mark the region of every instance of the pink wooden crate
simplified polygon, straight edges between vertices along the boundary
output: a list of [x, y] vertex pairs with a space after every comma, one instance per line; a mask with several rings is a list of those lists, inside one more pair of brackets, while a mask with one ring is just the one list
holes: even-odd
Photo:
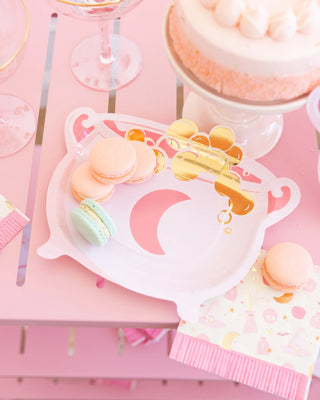
[[0, 377], [35, 377], [52, 378], [57, 377], [78, 378], [139, 379], [189, 379], [210, 380], [221, 379], [216, 376], [176, 362], [168, 358], [170, 342], [170, 337], [165, 336], [157, 342], [149, 345], [141, 345], [133, 348], [128, 342], [124, 342], [123, 351], [119, 355], [118, 348], [119, 337], [117, 329], [107, 328], [93, 328], [79, 327], [75, 328], [61, 327], [46, 327], [32, 326], [28, 327], [10, 326], [2, 326], [0, 330], [0, 353], [6, 362], [0, 364]]
[[[20, 379], [6, 378], [0, 380], [0, 400], [4, 399], [13, 398], [18, 400], [27, 398], [47, 400], [60, 400], [58, 399], [71, 400], [75, 399], [84, 400], [106, 399], [123, 400], [127, 399], [138, 400], [150, 400], [154, 399], [163, 400], [167, 399], [184, 400], [192, 400], [200, 398], [204, 400], [209, 400], [213, 399], [222, 400], [246, 400], [249, 398], [256, 400], [279, 400], [282, 398], [241, 385], [237, 385], [232, 382], [226, 381], [215, 382], [183, 381], [176, 380], [164, 382], [157, 380], [142, 380], [137, 382], [136, 389], [131, 392], [126, 389], [113, 387], [102, 382], [98, 383], [92, 380], [88, 380], [82, 379], [78, 380], [48, 379]], [[308, 400], [319, 400], [320, 381], [312, 382]]]

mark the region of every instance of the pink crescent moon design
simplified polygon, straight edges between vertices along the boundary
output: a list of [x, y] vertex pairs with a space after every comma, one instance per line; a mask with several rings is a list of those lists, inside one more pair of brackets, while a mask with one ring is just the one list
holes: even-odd
[[88, 119], [88, 115], [84, 114], [80, 115], [79, 115], [73, 123], [73, 133], [75, 138], [77, 142], [79, 142], [84, 138], [90, 134], [90, 133], [94, 128], [94, 126], [88, 127], [90, 128], [85, 128], [82, 124], [82, 122]]
[[160, 245], [157, 232], [159, 223], [163, 214], [167, 209], [176, 204], [183, 201], [190, 200], [190, 197], [179, 191], [165, 189], [167, 190], [159, 190], [151, 192], [139, 199], [139, 200], [134, 206], [131, 212], [130, 219], [130, 226], [133, 237], [142, 248], [150, 253], [157, 255], [164, 255], [165, 253]]

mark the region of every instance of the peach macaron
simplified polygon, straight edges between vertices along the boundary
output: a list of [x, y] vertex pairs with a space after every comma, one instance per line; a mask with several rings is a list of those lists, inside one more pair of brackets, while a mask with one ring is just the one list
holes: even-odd
[[157, 165], [157, 161], [156, 156], [153, 150], [149, 145], [144, 142], [140, 141], [129, 141], [134, 147], [136, 152], [137, 162], [137, 166], [132, 176], [128, 179], [126, 183], [137, 184], [142, 183], [146, 181], [153, 176]]
[[126, 181], [135, 173], [137, 161], [135, 148], [130, 142], [120, 137], [108, 137], [96, 143], [91, 150], [89, 156], [89, 160], [91, 168], [91, 172], [96, 180], [103, 183], [111, 183], [118, 184]]
[[289, 293], [293, 293], [301, 290], [306, 283], [313, 270], [313, 263], [312, 258], [308, 251], [303, 247], [295, 243], [283, 242], [274, 246], [267, 252], [262, 269], [263, 276], [266, 282], [273, 288], [282, 292]]
[[80, 202], [85, 199], [91, 199], [97, 202], [102, 203], [111, 197], [114, 191], [114, 185], [110, 183], [109, 184], [105, 184], [98, 181], [94, 178], [91, 172], [90, 164], [88, 162], [78, 166], [73, 172], [71, 181], [72, 185], [72, 189], [74, 197]]

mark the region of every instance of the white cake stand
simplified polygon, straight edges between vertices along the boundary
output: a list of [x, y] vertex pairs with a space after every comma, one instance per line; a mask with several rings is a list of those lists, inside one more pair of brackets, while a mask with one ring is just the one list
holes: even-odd
[[200, 131], [205, 132], [209, 132], [214, 125], [221, 124], [226, 125], [233, 129], [236, 135], [236, 141], [243, 149], [246, 155], [255, 159], [259, 158], [266, 154], [275, 146], [279, 139], [283, 128], [283, 113], [293, 111], [301, 107], [306, 103], [307, 95], [288, 101], [282, 101], [266, 103], [242, 101], [242, 100], [222, 95], [202, 82], [188, 69], [183, 65], [173, 46], [172, 40], [169, 34], [168, 23], [168, 17], [171, 7], [169, 7], [166, 17], [164, 27], [164, 39], [165, 47], [170, 63], [183, 83], [189, 87], [191, 91], [184, 104], [183, 111], [183, 118], [187, 118], [193, 120], [197, 125]]

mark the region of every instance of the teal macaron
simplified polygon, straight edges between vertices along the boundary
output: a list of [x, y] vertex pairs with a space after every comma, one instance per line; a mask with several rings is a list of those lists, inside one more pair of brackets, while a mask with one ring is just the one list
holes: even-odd
[[80, 203], [80, 207], [72, 210], [70, 216], [75, 227], [82, 236], [93, 245], [101, 247], [105, 245], [111, 236], [112, 237], [116, 232], [116, 227], [111, 217], [101, 205], [95, 201], [90, 199], [85, 199]]

